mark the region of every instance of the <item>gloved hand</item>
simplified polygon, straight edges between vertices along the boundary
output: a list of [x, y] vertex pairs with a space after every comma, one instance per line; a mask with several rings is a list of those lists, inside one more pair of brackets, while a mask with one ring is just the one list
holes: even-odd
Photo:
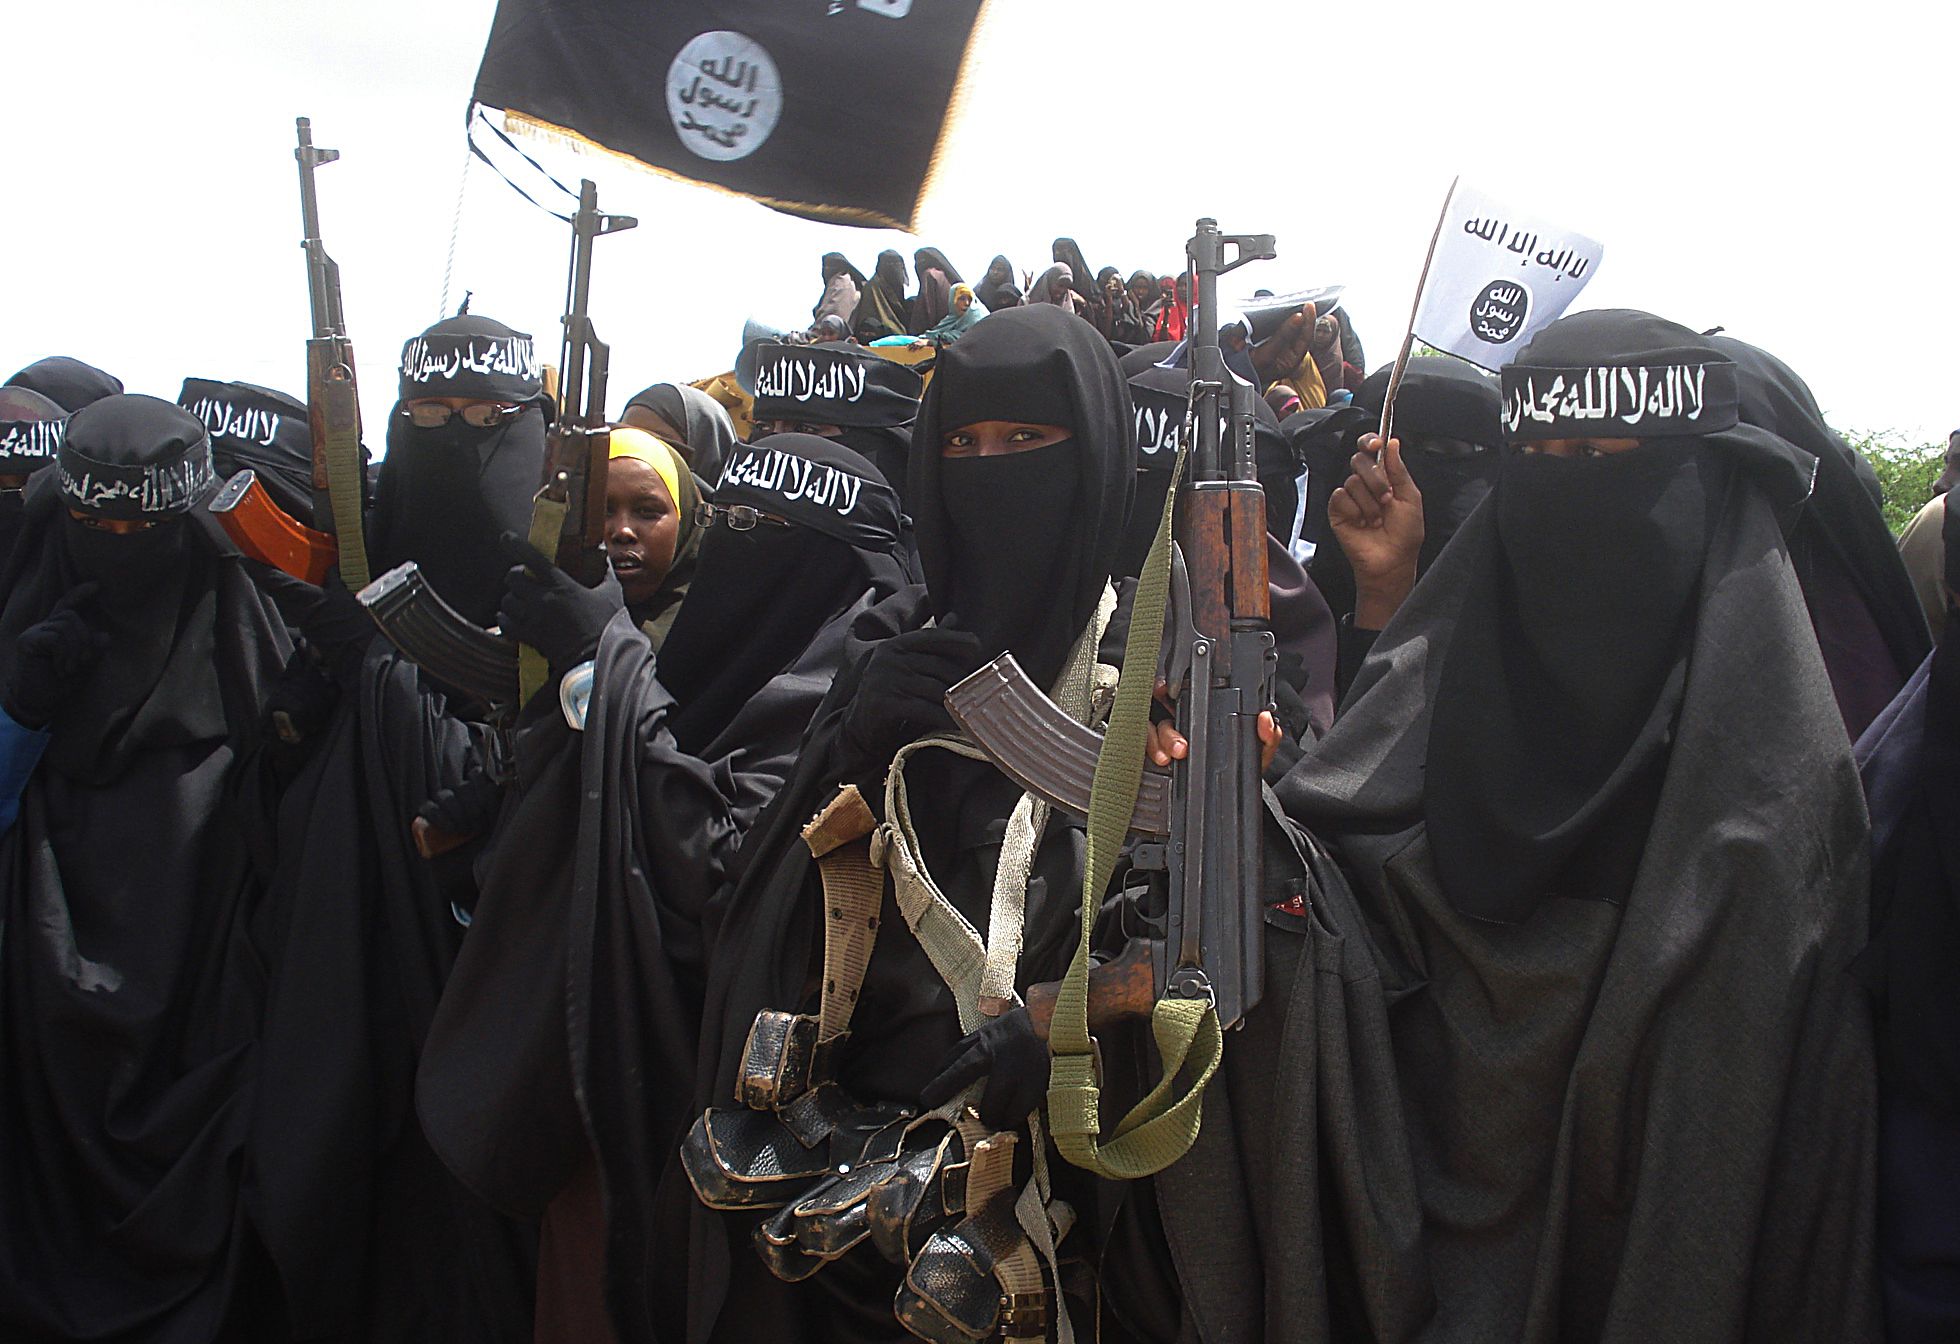
[[970, 632], [937, 626], [905, 632], [877, 644], [865, 660], [856, 694], [847, 712], [841, 731], [845, 774], [882, 770], [904, 744], [932, 732], [951, 732], [955, 728], [943, 702], [948, 688], [981, 666], [981, 648], [977, 637]]
[[311, 739], [325, 730], [331, 721], [339, 700], [340, 688], [318, 653], [309, 647], [295, 650], [283, 672], [268, 691], [264, 707], [265, 719], [274, 738], [289, 746], [296, 746]]
[[334, 572], [330, 574], [319, 590], [319, 597], [301, 619], [301, 629], [306, 641], [338, 684], [344, 686], [352, 681], [372, 643], [381, 631], [375, 619]]
[[513, 561], [498, 619], [503, 632], [541, 652], [558, 675], [594, 656], [606, 625], [626, 605], [620, 585], [610, 571], [599, 587], [587, 589], [515, 534], [507, 531], [502, 538], [505, 551]]
[[490, 829], [497, 819], [502, 799], [502, 786], [485, 772], [477, 770], [452, 787], [440, 790], [418, 809], [417, 817], [440, 831], [463, 837], [479, 835]]
[[935, 1109], [984, 1076], [986, 1080], [978, 1110], [982, 1122], [993, 1129], [1007, 1129], [1021, 1122], [1041, 1104], [1048, 1088], [1051, 1056], [1047, 1043], [1037, 1036], [1027, 1008], [1021, 1006], [988, 1021], [957, 1044], [949, 1061], [920, 1093], [921, 1108]]
[[98, 592], [98, 585], [91, 580], [77, 586], [56, 603], [46, 618], [22, 633], [16, 642], [15, 661], [1, 702], [10, 718], [25, 728], [42, 729], [54, 717], [73, 685], [93, 666], [110, 642], [106, 633], [96, 630], [78, 610]]

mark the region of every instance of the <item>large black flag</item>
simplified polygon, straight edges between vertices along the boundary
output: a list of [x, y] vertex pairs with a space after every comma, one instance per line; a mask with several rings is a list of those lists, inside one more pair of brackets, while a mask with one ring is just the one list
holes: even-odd
[[569, 135], [673, 175], [737, 192], [789, 213], [851, 224], [912, 228], [947, 126], [983, 0], [500, 0], [474, 92], [475, 103], [505, 110], [508, 127]]

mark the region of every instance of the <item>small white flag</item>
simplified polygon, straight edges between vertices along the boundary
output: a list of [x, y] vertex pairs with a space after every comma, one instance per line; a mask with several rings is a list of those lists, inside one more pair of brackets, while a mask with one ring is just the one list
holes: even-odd
[[1468, 185], [1458, 183], [1445, 206], [1439, 237], [1422, 289], [1413, 326], [1414, 334], [1428, 345], [1495, 372], [1510, 361], [1531, 336], [1560, 316], [1598, 269], [1604, 248], [1595, 240], [1511, 208]]

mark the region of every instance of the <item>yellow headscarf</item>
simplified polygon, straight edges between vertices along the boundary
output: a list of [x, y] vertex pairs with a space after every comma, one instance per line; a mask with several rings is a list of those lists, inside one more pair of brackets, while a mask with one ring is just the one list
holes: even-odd
[[610, 432], [609, 459], [633, 458], [644, 462], [653, 468], [666, 486], [670, 498], [678, 508], [683, 500], [679, 481], [681, 472], [686, 470], [668, 444], [643, 430], [627, 427], [615, 427]]

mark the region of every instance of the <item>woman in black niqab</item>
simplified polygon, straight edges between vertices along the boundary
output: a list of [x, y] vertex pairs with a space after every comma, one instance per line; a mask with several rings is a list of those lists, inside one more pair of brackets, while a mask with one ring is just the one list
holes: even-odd
[[24, 488], [32, 474], [51, 464], [54, 446], [62, 431], [66, 413], [52, 399], [24, 387], [0, 387], [0, 566], [4, 566], [22, 527]]
[[[1134, 435], [1128, 388], [1113, 357], [1092, 328], [1045, 304], [1004, 314], [997, 333], [982, 323], [943, 355], [921, 406], [910, 469], [912, 510], [922, 566], [934, 613], [980, 635], [985, 659], [1011, 649], [1038, 686], [1052, 683], [1116, 564], [1135, 483]], [[1030, 451], [995, 457], [944, 457], [939, 447], [943, 434], [987, 419], [1054, 425], [1070, 430], [1068, 439]], [[1030, 601], [1030, 594], [1045, 592], [1066, 600]]]
[[[274, 1326], [251, 1313], [279, 1292], [255, 1244], [244, 1178], [268, 965], [277, 965], [253, 851], [270, 822], [256, 786], [260, 713], [291, 649], [283, 624], [200, 504], [210, 490], [209, 441], [199, 421], [162, 399], [118, 395], [93, 402], [70, 421], [61, 467], [36, 475], [25, 502], [22, 541], [0, 576], [0, 676], [11, 687], [28, 633], [88, 583], [95, 595], [74, 606], [104, 650], [67, 690], [45, 726], [46, 750], [20, 797], [18, 817], [0, 847], [0, 1113], [0, 1315], [12, 1337], [167, 1340], [259, 1337]], [[104, 512], [149, 526], [123, 535], [97, 527]]]
[[[527, 709], [515, 737], [516, 790], [484, 872], [471, 930], [433, 1022], [417, 1080], [420, 1114], [434, 1147], [468, 1188], [498, 1208], [544, 1220], [537, 1339], [601, 1339], [606, 1309], [629, 1342], [669, 1315], [649, 1299], [654, 1268], [684, 1259], [646, 1231], [660, 1176], [688, 1123], [702, 980], [710, 961], [704, 909], [735, 861], [738, 843], [797, 763], [803, 734], [834, 678], [853, 619], [900, 589], [898, 500], [879, 475], [847, 448], [816, 436], [775, 435], [739, 449], [717, 491], [689, 592], [658, 653], [625, 613], [615, 615], [598, 639], [581, 729], [568, 726], [554, 689]], [[735, 529], [729, 509], [753, 508], [781, 521]]]
[[908, 334], [908, 304], [905, 292], [907, 280], [904, 260], [896, 250], [887, 249], [880, 253], [872, 276], [864, 286], [857, 308], [851, 320], [852, 333], [860, 343], [867, 344], [887, 336]]
[[[474, 697], [439, 683], [391, 645], [347, 593], [330, 593], [305, 633], [331, 671], [332, 709], [308, 737], [278, 820], [274, 889], [287, 933], [266, 1019], [254, 1178], [264, 1193], [260, 1232], [282, 1271], [296, 1334], [394, 1340], [434, 1337], [513, 1341], [530, 1338], [533, 1233], [487, 1210], [442, 1167], [414, 1114], [413, 1073], [478, 891], [472, 866], [491, 818], [474, 815], [457, 848], [426, 858], [413, 828], [419, 813], [461, 790], [496, 802], [497, 741]], [[531, 338], [483, 315], [457, 315], [407, 341], [368, 533], [373, 572], [413, 559], [444, 599], [477, 625], [494, 624], [510, 563], [501, 534], [525, 534], [544, 459], [546, 401]], [[455, 414], [435, 429], [415, 427], [406, 405], [427, 399], [517, 406], [514, 416], [484, 429]]]
[[[745, 844], [737, 882], [715, 902], [720, 929], [710, 972], [695, 1101], [701, 1106], [723, 1104], [737, 1056], [759, 1009], [792, 1007], [803, 1000], [819, 881], [796, 829], [849, 778], [876, 795], [890, 760], [865, 763], [850, 744], [852, 716], [880, 709], [859, 687], [881, 647], [926, 631], [928, 621], [977, 636], [976, 658], [1010, 649], [1037, 684], [1053, 685], [1073, 644], [1091, 622], [1110, 577], [1133, 484], [1135, 449], [1127, 390], [1107, 345], [1088, 325], [1046, 306], [996, 313], [943, 354], [914, 435], [909, 494], [926, 580], [864, 614], [853, 628], [854, 650], [802, 745], [797, 773]], [[742, 1228], [698, 1205], [676, 1163], [668, 1184], [692, 1229], [688, 1328], [700, 1338], [889, 1339], [893, 1271], [858, 1257], [825, 1270], [810, 1289], [787, 1289], [763, 1271]], [[962, 1032], [951, 995], [886, 895], [887, 915], [854, 1021], [841, 1081], [855, 1099], [913, 1102]], [[943, 892], [979, 930], [988, 928], [989, 899], [1005, 824], [1022, 791], [991, 765], [929, 750], [907, 764], [907, 784], [922, 853]], [[1081, 830], [1054, 818], [1041, 835], [1030, 882], [1019, 984], [1054, 978], [1076, 938], [1081, 878]], [[946, 435], [987, 420], [1043, 426], [1065, 433], [1045, 446], [994, 456], [945, 455]], [[665, 1235], [689, 1239], [688, 1227], [677, 1222]]]
[[391, 412], [387, 427], [388, 452], [381, 463], [369, 525], [372, 569], [377, 575], [407, 560], [415, 560], [437, 594], [478, 626], [493, 625], [509, 562], [497, 543], [504, 531], [527, 533], [533, 498], [543, 477], [548, 420], [546, 408], [533, 392], [521, 415], [487, 430], [468, 425], [459, 415], [438, 429], [416, 428], [400, 403]]
[[[1521, 450], [1381, 635], [1327, 736], [1275, 789], [1287, 813], [1330, 845], [1354, 887], [1386, 992], [1408, 1179], [1423, 1208], [1409, 1245], [1432, 1301], [1425, 1328], [1440, 1337], [1877, 1339], [1879, 1327], [1872, 1261], [1874, 1110], [1868, 1006], [1844, 969], [1864, 937], [1867, 883], [1864, 804], [1783, 541], [1811, 485], [1810, 455], [1738, 420], [1733, 366], [1701, 337], [1646, 313], [1608, 310], [1571, 315], [1546, 327], [1503, 372], [1507, 438]], [[1697, 1271], [1745, 1246], [1749, 1269], [1716, 1286]], [[1268, 1195], [1285, 1208], [1305, 1193], [1284, 1176]]]

